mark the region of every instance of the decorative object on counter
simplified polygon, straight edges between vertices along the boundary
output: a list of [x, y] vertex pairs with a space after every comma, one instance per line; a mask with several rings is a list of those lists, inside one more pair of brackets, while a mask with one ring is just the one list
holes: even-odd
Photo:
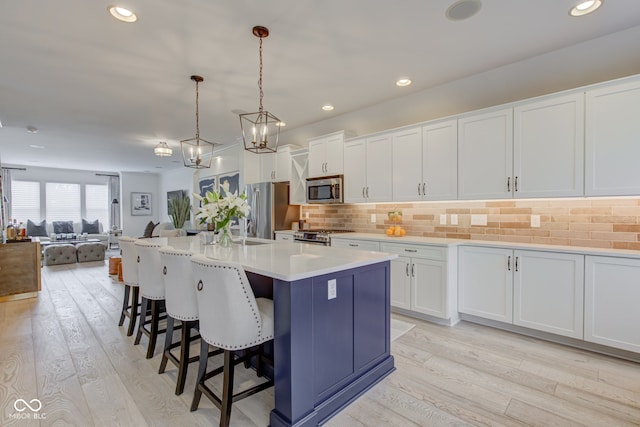
[[190, 77], [196, 84], [196, 133], [194, 138], [186, 139], [180, 141], [184, 166], [199, 169], [209, 168], [213, 157], [213, 150], [215, 144], [204, 139], [200, 138], [199, 129], [199, 99], [198, 84], [204, 81], [203, 77], [197, 75], [193, 75]]
[[219, 236], [218, 243], [222, 246], [230, 247], [232, 243], [230, 227], [234, 218], [243, 218], [247, 216], [250, 210], [247, 200], [247, 196], [243, 193], [238, 196], [237, 192], [232, 193], [224, 187], [219, 191], [207, 191], [204, 197], [193, 192], [195, 198], [201, 201], [201, 205], [196, 214], [196, 218], [199, 219], [201, 224], [214, 224], [215, 229]]
[[[189, 219], [191, 207], [190, 197], [185, 192], [180, 191], [176, 192], [168, 192], [168, 212], [175, 229], [182, 229], [186, 221]], [[171, 193], [180, 193], [176, 194], [171, 195]]]
[[406, 235], [406, 231], [403, 227], [397, 224], [402, 222], [402, 210], [393, 210], [388, 212], [388, 219], [394, 224], [385, 230], [385, 234], [389, 236], [401, 237]]
[[259, 78], [258, 82], [259, 92], [259, 108], [258, 112], [250, 113], [244, 113], [239, 115], [245, 150], [258, 154], [276, 152], [279, 138], [280, 128], [284, 123], [274, 115], [264, 110], [263, 106], [262, 69], [263, 71], [262, 49], [263, 39], [269, 36], [269, 31], [266, 27], [260, 26], [256, 26], [252, 28], [253, 35], [259, 38]]

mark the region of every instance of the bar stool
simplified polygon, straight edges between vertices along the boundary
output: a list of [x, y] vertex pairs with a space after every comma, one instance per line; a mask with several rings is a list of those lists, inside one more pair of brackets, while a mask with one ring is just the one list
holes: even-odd
[[[168, 360], [178, 367], [177, 381], [175, 394], [179, 395], [183, 392], [189, 364], [199, 360], [199, 356], [190, 357], [190, 344], [201, 337], [197, 332], [199, 328], [195, 283], [193, 281], [191, 259], [191, 252], [179, 250], [164, 246], [159, 249], [164, 278], [167, 319], [167, 329], [163, 354], [159, 370], [160, 374], [164, 373]], [[173, 343], [174, 320], [180, 321], [182, 325], [181, 338], [178, 342]], [[179, 358], [172, 354], [171, 350], [180, 346], [180, 353]], [[210, 357], [223, 351], [219, 350], [209, 353]], [[193, 330], [197, 331], [195, 335], [191, 334]]]
[[120, 253], [122, 257], [121, 266], [122, 264], [122, 275], [124, 287], [124, 294], [121, 315], [118, 326], [123, 326], [125, 317], [129, 317], [129, 324], [127, 336], [133, 335], [136, 323], [139, 313], [139, 306], [138, 265], [135, 243], [138, 239], [127, 236], [121, 236]]
[[[196, 285], [196, 298], [200, 320], [201, 345], [198, 378], [190, 411], [197, 410], [202, 393], [221, 410], [220, 427], [228, 427], [233, 403], [274, 385], [273, 380], [269, 380], [233, 395], [234, 366], [256, 355], [257, 375], [262, 376], [263, 355], [261, 350], [264, 343], [273, 339], [274, 333], [273, 301], [263, 298], [255, 298], [244, 269], [238, 264], [209, 259], [201, 255], [194, 255], [192, 259], [194, 281]], [[224, 365], [207, 373], [207, 356], [209, 344], [224, 350]], [[223, 372], [222, 397], [217, 396], [204, 382]], [[243, 351], [241, 356], [236, 358], [236, 352]], [[253, 351], [257, 346], [259, 351]]]
[[[140, 293], [142, 297], [141, 308], [141, 315], [134, 344], [138, 345], [143, 334], [147, 335], [149, 339], [146, 356], [147, 360], [153, 356], [158, 335], [166, 332], [166, 329], [159, 329], [159, 321], [165, 318], [165, 290], [159, 251], [161, 244], [139, 239], [135, 244], [137, 255]], [[145, 327], [149, 324], [149, 328]]]

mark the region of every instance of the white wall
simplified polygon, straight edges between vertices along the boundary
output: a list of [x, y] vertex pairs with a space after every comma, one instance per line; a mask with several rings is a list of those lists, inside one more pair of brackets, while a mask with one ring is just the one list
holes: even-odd
[[[121, 172], [121, 201], [119, 205], [121, 210], [121, 218], [123, 234], [134, 237], [141, 237], [148, 222], [152, 221], [156, 223], [160, 222], [163, 217], [161, 207], [162, 204], [166, 205], [166, 192], [163, 198], [160, 189], [160, 175], [153, 173], [145, 173]], [[150, 216], [131, 216], [131, 192], [138, 192], [151, 193], [152, 213]]]

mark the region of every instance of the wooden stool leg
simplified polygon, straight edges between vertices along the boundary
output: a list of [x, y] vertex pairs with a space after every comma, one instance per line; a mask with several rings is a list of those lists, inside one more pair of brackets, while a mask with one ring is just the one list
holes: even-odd
[[163, 354], [161, 361], [160, 367], [158, 373], [161, 374], [165, 371], [168, 360], [168, 353], [170, 352], [172, 341], [174, 327], [174, 323], [175, 319], [170, 316], [167, 316], [167, 328], [165, 336], [165, 342]]
[[234, 352], [232, 351], [225, 350], [224, 355], [224, 374], [222, 393], [223, 391], [221, 406], [220, 411], [221, 409], [220, 427], [229, 427], [233, 398], [233, 393], [234, 371], [235, 366], [234, 359]]
[[147, 360], [153, 357], [156, 345], [158, 334], [160, 313], [161, 301], [157, 300], [151, 300], [151, 321], [150, 328], [149, 341], [146, 356]]
[[139, 300], [139, 287], [135, 286], [132, 286], [131, 295], [131, 300], [130, 317], [129, 315], [130, 321], [127, 336], [132, 336], [135, 330], [136, 322], [139, 316], [140, 305]]
[[177, 382], [176, 387], [175, 394], [179, 395], [183, 393], [189, 364], [189, 360], [191, 336], [191, 329], [194, 323], [189, 321], [183, 321], [182, 324], [181, 338], [180, 353], [180, 360], [178, 368]]
[[134, 341], [134, 345], [139, 345], [143, 332], [144, 327], [147, 321], [147, 314], [149, 307], [151, 301], [144, 297], [142, 297], [142, 300], [140, 312], [140, 318], [138, 324], [138, 328], [136, 337]]
[[206, 375], [206, 371], [208, 359], [208, 353], [209, 345], [201, 338], [201, 346], [199, 358], [199, 365], [196, 385], [195, 386], [194, 394], [191, 406], [190, 411], [194, 411], [198, 408], [202, 393], [200, 386], [204, 386], [205, 379]]
[[123, 326], [127, 311], [130, 309], [130, 291], [131, 287], [128, 285], [124, 285], [124, 292], [122, 310], [121, 315], [118, 326]]

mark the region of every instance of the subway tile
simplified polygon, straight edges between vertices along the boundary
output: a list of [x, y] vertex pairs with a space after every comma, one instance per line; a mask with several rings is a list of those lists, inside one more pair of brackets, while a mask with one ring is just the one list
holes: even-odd
[[527, 215], [531, 214], [531, 208], [515, 207], [502, 207], [504, 208], [500, 208], [500, 214], [525, 214]]
[[530, 223], [526, 222], [501, 222], [500, 224], [500, 228], [530, 228]]
[[640, 232], [640, 224], [612, 224], [613, 231], [616, 232]]
[[469, 240], [470, 238], [470, 234], [462, 233], [446, 233], [446, 238], [460, 239], [464, 239]]
[[640, 206], [623, 206], [621, 207], [613, 207], [612, 210], [612, 214], [618, 216], [640, 216]]
[[531, 243], [531, 237], [521, 236], [509, 236], [501, 235], [499, 240], [502, 241], [508, 242], [525, 243]]
[[612, 215], [612, 207], [591, 207], [585, 208], [581, 207], [579, 208], [571, 208], [569, 213], [573, 215], [579, 215], [583, 214], [588, 215]]
[[640, 250], [640, 242], [621, 242], [615, 241], [613, 242], [612, 243], [612, 247], [615, 249], [623, 249], [636, 250]]
[[636, 198], [594, 198], [590, 200], [592, 206], [630, 206], [639, 205], [640, 199]]
[[571, 239], [570, 244], [572, 246], [592, 247], [607, 248], [612, 248], [612, 242], [610, 241], [591, 240], [587, 239]]
[[[569, 229], [573, 231], [615, 231], [614, 228], [615, 225], [610, 223], [572, 223], [567, 225], [569, 225]], [[618, 230], [621, 231], [629, 231], [627, 230]]]
[[591, 222], [596, 223], [616, 223], [635, 224], [637, 221], [637, 217], [633, 216], [591, 216]]
[[593, 240], [600, 240], [621, 241], [637, 241], [637, 234], [629, 232], [629, 233], [604, 232], [592, 231], [590, 234], [590, 238]]
[[471, 240], [475, 240], [494, 241], [498, 241], [500, 240], [500, 236], [496, 235], [476, 234], [471, 234], [470, 236]]

